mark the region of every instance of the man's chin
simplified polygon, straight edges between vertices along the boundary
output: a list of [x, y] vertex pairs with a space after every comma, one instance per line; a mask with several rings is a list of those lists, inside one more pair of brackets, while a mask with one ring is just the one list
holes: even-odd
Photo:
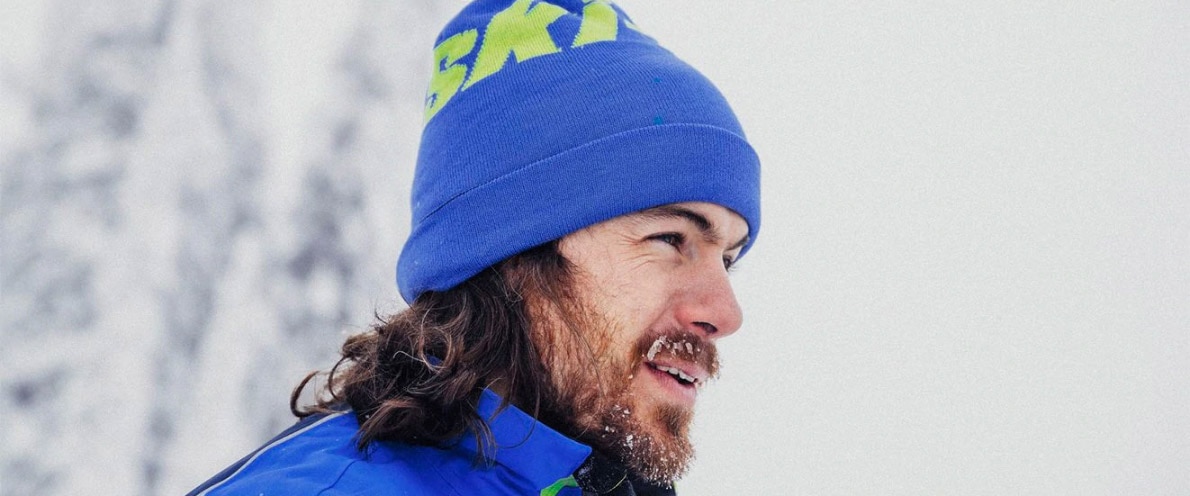
[[619, 461], [638, 478], [655, 484], [670, 485], [677, 479], [684, 475], [693, 456], [693, 447], [689, 437], [689, 429], [692, 413], [688, 407], [675, 404], [662, 404], [642, 409], [621, 408], [611, 409], [602, 421], [603, 428], [595, 437], [584, 440], [600, 451]]

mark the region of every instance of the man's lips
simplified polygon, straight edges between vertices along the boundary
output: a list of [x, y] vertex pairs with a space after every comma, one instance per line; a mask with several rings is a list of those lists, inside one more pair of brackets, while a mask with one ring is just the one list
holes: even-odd
[[708, 372], [702, 367], [692, 363], [676, 360], [664, 358], [660, 358], [645, 362], [647, 366], [670, 375], [681, 382], [698, 387], [705, 385], [709, 376]]

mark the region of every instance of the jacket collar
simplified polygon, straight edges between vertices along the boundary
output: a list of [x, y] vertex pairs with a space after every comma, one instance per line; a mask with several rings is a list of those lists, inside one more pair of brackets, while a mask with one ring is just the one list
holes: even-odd
[[[495, 440], [495, 447], [487, 452], [494, 462], [525, 479], [536, 492], [574, 473], [583, 463], [591, 453], [591, 448], [569, 438], [540, 422], [511, 404], [501, 410], [502, 397], [485, 388], [480, 398], [477, 411], [481, 418], [486, 419]], [[454, 448], [473, 457], [477, 453], [474, 433], [468, 433], [461, 438]]]

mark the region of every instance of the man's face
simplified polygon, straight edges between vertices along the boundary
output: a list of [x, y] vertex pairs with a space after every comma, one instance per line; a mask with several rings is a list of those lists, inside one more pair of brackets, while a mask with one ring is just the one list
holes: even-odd
[[689, 438], [689, 426], [698, 389], [718, 372], [715, 342], [740, 328], [742, 316], [726, 273], [747, 239], [748, 226], [741, 216], [716, 204], [693, 202], [672, 204], [612, 219], [566, 236], [560, 243], [560, 252], [576, 267], [573, 308], [569, 309], [570, 325], [563, 324], [556, 309], [535, 326], [553, 383], [580, 439], [624, 462], [637, 475], [656, 482], [671, 482], [684, 473], [693, 453]]

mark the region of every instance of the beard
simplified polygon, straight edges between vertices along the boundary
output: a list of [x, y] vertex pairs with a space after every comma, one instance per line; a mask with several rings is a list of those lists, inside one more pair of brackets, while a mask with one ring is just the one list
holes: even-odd
[[565, 312], [569, 318], [533, 319], [545, 325], [534, 325], [543, 362], [550, 377], [545, 392], [543, 421], [573, 438], [588, 445], [622, 464], [634, 475], [651, 483], [669, 485], [686, 473], [695, 452], [689, 437], [693, 410], [662, 398], [650, 398], [632, 388], [635, 380], [653, 380], [645, 377], [637, 378], [645, 362], [660, 357], [700, 364], [715, 378], [718, 371], [717, 351], [713, 343], [697, 334], [680, 330], [642, 332], [630, 346], [616, 346], [614, 337], [625, 333], [612, 320], [594, 308], [578, 307]]

